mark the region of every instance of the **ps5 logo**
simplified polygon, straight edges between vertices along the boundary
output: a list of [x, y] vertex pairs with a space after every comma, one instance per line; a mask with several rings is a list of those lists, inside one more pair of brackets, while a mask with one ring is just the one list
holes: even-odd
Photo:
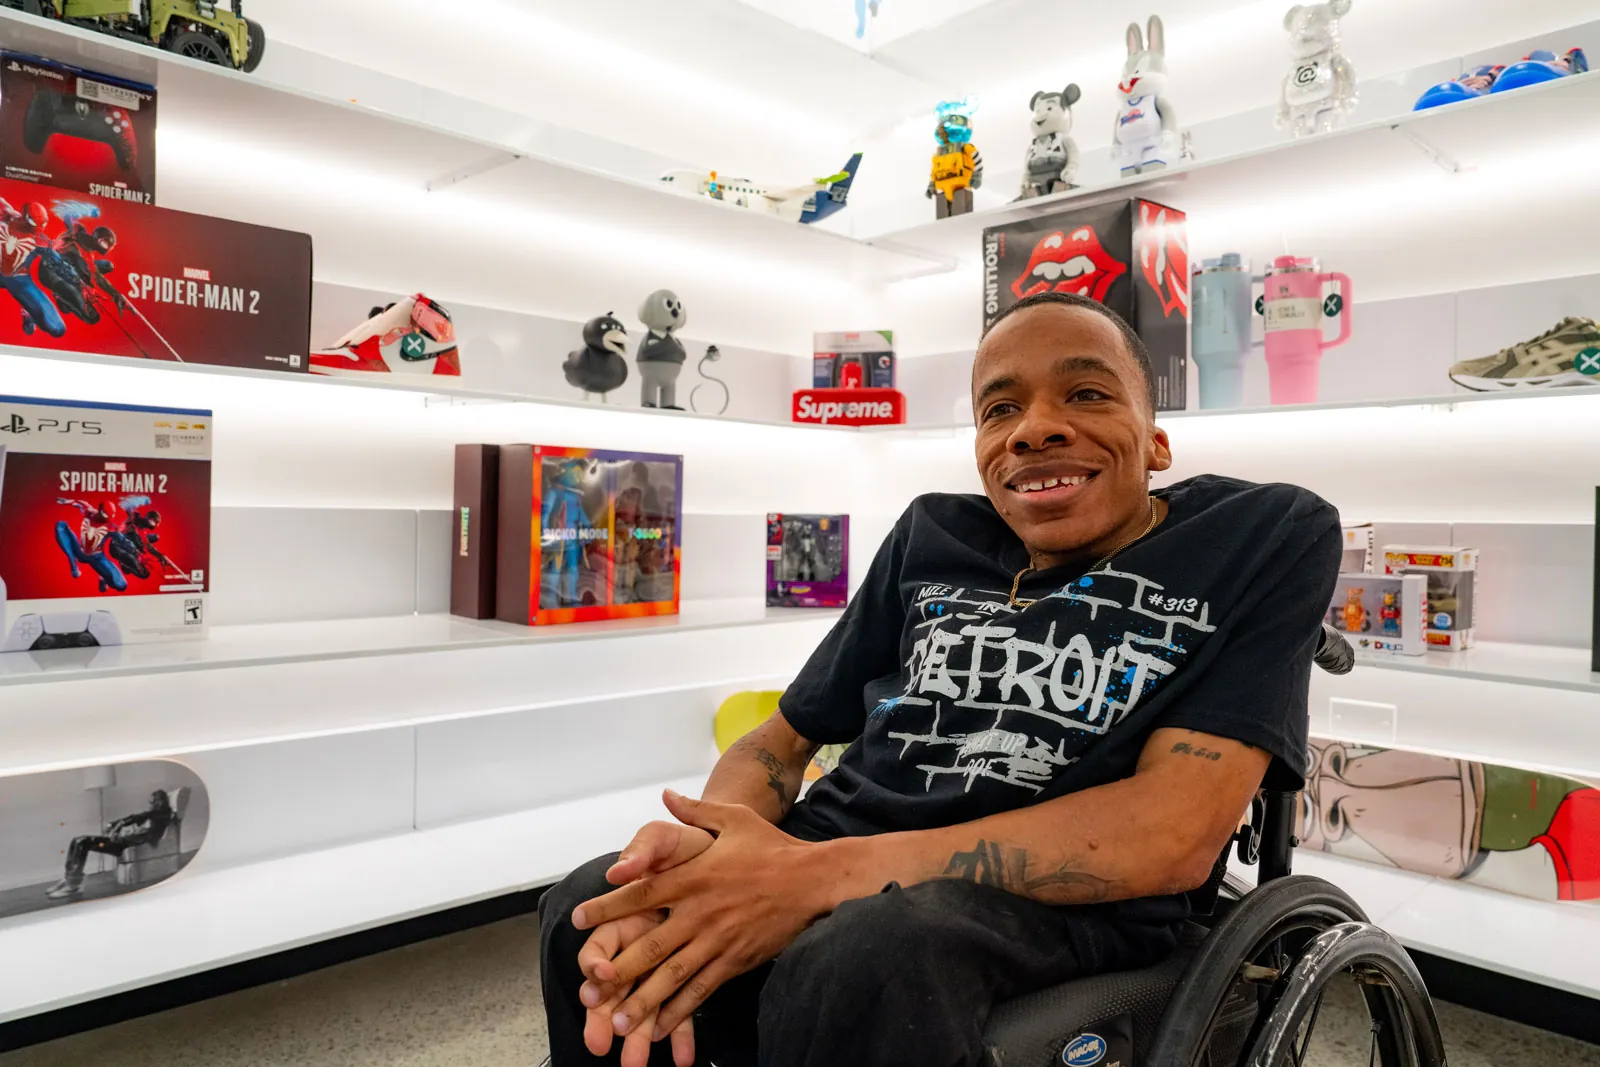
[[19, 434], [32, 432], [69, 434], [102, 435], [104, 431], [102, 424], [96, 421], [74, 420], [61, 420], [50, 418], [40, 419], [33, 427], [20, 415], [13, 412], [4, 423], [0, 423], [0, 432]]

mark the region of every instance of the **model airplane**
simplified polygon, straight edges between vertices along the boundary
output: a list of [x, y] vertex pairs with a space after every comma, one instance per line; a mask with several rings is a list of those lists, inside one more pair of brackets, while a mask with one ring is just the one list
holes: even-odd
[[815, 223], [845, 208], [849, 190], [862, 158], [861, 153], [855, 153], [839, 173], [814, 180], [811, 184], [789, 188], [780, 188], [758, 185], [746, 179], [719, 176], [715, 170], [708, 173], [689, 170], [670, 170], [660, 178], [662, 184], [676, 191], [705, 197], [801, 223]]

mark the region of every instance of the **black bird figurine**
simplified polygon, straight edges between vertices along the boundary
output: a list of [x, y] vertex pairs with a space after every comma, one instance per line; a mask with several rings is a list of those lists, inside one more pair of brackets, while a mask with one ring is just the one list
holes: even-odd
[[594, 392], [600, 394], [602, 402], [607, 402], [606, 396], [625, 382], [629, 373], [626, 358], [627, 334], [623, 324], [610, 312], [589, 321], [583, 328], [584, 347], [569, 354], [563, 365], [566, 381], [583, 391], [587, 401]]

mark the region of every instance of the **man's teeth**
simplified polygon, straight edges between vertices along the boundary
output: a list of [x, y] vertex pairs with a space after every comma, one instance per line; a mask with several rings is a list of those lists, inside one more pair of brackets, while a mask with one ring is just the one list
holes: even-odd
[[1012, 488], [1020, 492], [1038, 492], [1059, 487], [1078, 486], [1084, 484], [1090, 479], [1090, 475], [1059, 478], [1051, 478], [1037, 481], [1013, 483]]

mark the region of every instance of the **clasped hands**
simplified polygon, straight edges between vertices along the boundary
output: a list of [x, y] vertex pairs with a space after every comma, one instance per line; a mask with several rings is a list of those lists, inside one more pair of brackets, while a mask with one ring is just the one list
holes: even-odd
[[669, 812], [682, 823], [652, 822], [640, 830], [605, 876], [618, 889], [578, 905], [571, 916], [574, 927], [594, 931], [577, 957], [586, 980], [579, 993], [586, 1010], [585, 1046], [597, 1056], [608, 1052], [617, 1036], [623, 1037], [622, 1067], [645, 1067], [651, 1043], [670, 1036], [675, 1065], [691, 1067], [695, 1057], [691, 1015], [721, 984], [776, 957], [817, 917], [832, 909], [815, 865], [815, 846], [790, 837], [746, 806], [694, 800], [668, 790], [663, 797]]

